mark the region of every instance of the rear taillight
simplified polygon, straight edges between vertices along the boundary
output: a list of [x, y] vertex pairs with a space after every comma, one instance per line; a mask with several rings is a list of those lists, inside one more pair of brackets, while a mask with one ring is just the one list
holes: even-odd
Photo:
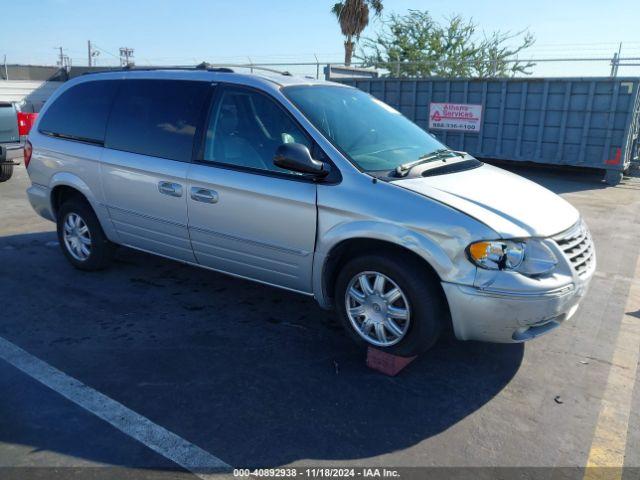
[[24, 165], [26, 169], [29, 165], [31, 158], [33, 149], [32, 146], [31, 142], [27, 140], [24, 147], [23, 151]]
[[19, 136], [23, 136], [28, 134], [27, 125], [27, 118], [25, 114], [21, 112], [18, 112], [17, 116], [18, 126], [18, 132]]
[[18, 131], [20, 136], [24, 136], [28, 135], [36, 119], [38, 114], [34, 113], [18, 112], [17, 116], [18, 122]]

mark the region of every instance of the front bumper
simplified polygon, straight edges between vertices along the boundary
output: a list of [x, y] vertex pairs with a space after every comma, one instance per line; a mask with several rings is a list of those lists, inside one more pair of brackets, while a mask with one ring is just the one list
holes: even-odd
[[582, 219], [568, 229], [550, 238], [541, 239], [559, 261], [553, 271], [546, 276], [532, 278], [510, 271], [492, 271], [478, 269], [474, 285], [465, 285], [443, 282], [443, 287], [449, 304], [453, 326], [457, 338], [464, 340], [475, 340], [508, 343], [527, 341], [553, 330], [575, 313], [580, 302], [587, 292], [591, 279], [596, 269], [596, 252], [588, 228]]
[[541, 293], [513, 293], [489, 291], [474, 287], [442, 282], [449, 305], [455, 334], [459, 340], [474, 340], [505, 343], [523, 342], [537, 337], [554, 329], [574, 314], [589, 285], [590, 277], [582, 281], [553, 291]]

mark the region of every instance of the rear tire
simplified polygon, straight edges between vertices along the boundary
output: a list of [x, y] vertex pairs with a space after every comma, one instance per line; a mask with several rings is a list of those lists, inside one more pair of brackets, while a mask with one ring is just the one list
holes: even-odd
[[[414, 356], [424, 352], [435, 344], [449, 317], [448, 310], [438, 279], [408, 256], [388, 254], [368, 254], [353, 259], [344, 265], [337, 277], [334, 296], [336, 308], [343, 325], [352, 338], [362, 347], [370, 346], [395, 355], [407, 357]], [[363, 296], [365, 289], [371, 294]], [[364, 289], [361, 278], [364, 273]], [[394, 289], [399, 289], [399, 295]], [[381, 342], [380, 337], [386, 340]]]
[[60, 207], [57, 217], [57, 233], [60, 246], [65, 256], [74, 267], [86, 271], [94, 271], [103, 269], [109, 265], [112, 259], [116, 246], [108, 240], [92, 208], [85, 200], [77, 197], [68, 200]]
[[623, 177], [623, 172], [614, 170], [607, 170], [604, 179], [607, 184], [611, 186], [617, 186], [622, 181]]
[[9, 180], [12, 176], [13, 172], [13, 164], [4, 164], [0, 165], [0, 182], [5, 182]]

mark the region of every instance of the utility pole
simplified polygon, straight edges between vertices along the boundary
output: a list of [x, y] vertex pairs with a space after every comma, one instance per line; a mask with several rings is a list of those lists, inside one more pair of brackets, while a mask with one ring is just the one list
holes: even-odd
[[100, 53], [96, 48], [95, 50], [90, 40], [87, 41], [88, 51], [88, 66], [90, 67], [94, 66], [95, 62], [94, 57], [98, 57]]
[[54, 49], [59, 50], [59, 59], [57, 63], [57, 64], [60, 68], [61, 69], [69, 70], [71, 66], [71, 60], [68, 56], [64, 54], [63, 47], [59, 46], [61, 47], [54, 47]]
[[618, 68], [620, 63], [620, 59], [622, 46], [622, 42], [620, 42], [618, 51], [615, 53], [611, 62], [611, 71], [610, 76], [612, 77], [616, 77], [618, 73]]
[[134, 63], [131, 59], [133, 58], [134, 48], [122, 47], [119, 49], [120, 57], [120, 62], [122, 67], [131, 66], [135, 65], [134, 64]]
[[64, 66], [64, 58], [63, 47], [61, 46], [59, 47], [54, 47], [55, 49], [59, 49], [59, 59], [57, 63], [61, 68]]

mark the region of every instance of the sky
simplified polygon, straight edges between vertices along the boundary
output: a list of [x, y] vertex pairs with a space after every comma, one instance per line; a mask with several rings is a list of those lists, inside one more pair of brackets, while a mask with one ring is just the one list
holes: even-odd
[[[340, 62], [343, 57], [342, 39], [336, 20], [329, 11], [334, 0], [117, 0], [4, 0], [3, 18], [16, 20], [3, 23], [0, 33], [0, 62], [6, 53], [8, 63], [55, 64], [58, 53], [54, 47], [62, 46], [74, 65], [87, 65], [87, 40], [91, 40], [99, 49], [98, 65], [117, 65], [119, 47], [135, 48], [134, 57], [137, 65], [164, 64], [182, 65], [199, 63], [204, 60], [213, 63], [282, 62], [314, 62], [316, 55], [321, 63]], [[536, 57], [611, 57], [623, 41], [622, 56], [640, 57], [640, 31], [637, 18], [638, 0], [611, 0], [607, 2], [592, 0], [531, 0], [527, 1], [479, 0], [384, 0], [385, 13], [405, 13], [410, 9], [429, 10], [437, 20], [456, 14], [471, 18], [486, 32], [497, 30], [515, 32], [527, 29], [535, 35], [537, 41], [527, 54]], [[545, 64], [544, 69], [570, 75], [609, 73], [608, 62], [593, 63]], [[373, 34], [380, 24], [374, 20], [365, 32], [364, 36]]]

